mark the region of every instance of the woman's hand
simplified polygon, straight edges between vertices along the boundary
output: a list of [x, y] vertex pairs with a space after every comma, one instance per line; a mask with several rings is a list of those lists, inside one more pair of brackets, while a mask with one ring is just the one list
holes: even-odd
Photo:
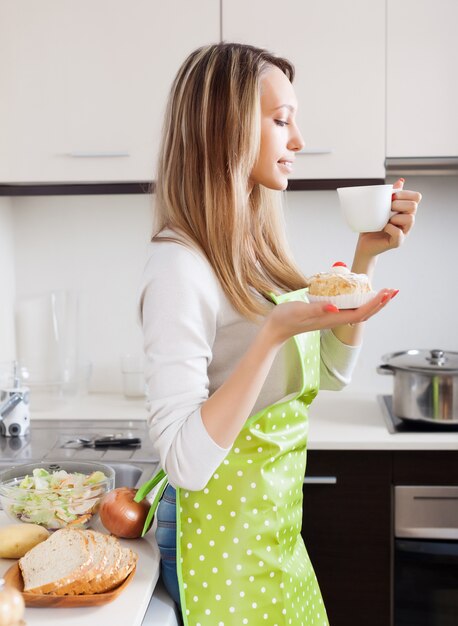
[[349, 324], [354, 325], [365, 321], [383, 309], [396, 294], [398, 290], [384, 289], [368, 302], [357, 309], [340, 310], [332, 304], [293, 302], [282, 303], [276, 306], [267, 317], [264, 326], [264, 331], [268, 333], [272, 346], [277, 347], [296, 334], [316, 330], [330, 329]]
[[358, 268], [368, 264], [372, 258], [388, 250], [396, 248], [400, 246], [414, 225], [416, 211], [421, 200], [421, 193], [403, 189], [404, 179], [401, 178], [396, 181], [392, 200], [391, 209], [395, 213], [381, 232], [375, 232], [361, 233], [359, 237], [355, 255], [355, 264]]

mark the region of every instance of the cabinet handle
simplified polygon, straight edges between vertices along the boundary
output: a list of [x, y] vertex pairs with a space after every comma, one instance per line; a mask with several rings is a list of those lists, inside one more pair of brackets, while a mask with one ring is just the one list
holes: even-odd
[[297, 152], [298, 155], [314, 155], [327, 154], [331, 154], [335, 151], [334, 150], [333, 148], [311, 148], [307, 149], [303, 149]]
[[118, 157], [129, 157], [130, 155], [128, 151], [96, 151], [92, 152], [86, 151], [75, 151], [69, 153], [68, 156], [75, 158], [104, 158], [109, 157], [107, 158]]
[[333, 485], [337, 484], [337, 477], [333, 476], [312, 476], [310, 477], [305, 477], [303, 483], [304, 484], [320, 484]]

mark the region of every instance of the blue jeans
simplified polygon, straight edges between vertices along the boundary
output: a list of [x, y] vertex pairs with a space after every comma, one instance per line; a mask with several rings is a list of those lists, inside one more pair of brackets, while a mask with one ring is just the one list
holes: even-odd
[[161, 556], [161, 574], [165, 587], [169, 594], [180, 608], [180, 599], [176, 563], [176, 490], [169, 484], [165, 490], [156, 512], [157, 526], [155, 535]]

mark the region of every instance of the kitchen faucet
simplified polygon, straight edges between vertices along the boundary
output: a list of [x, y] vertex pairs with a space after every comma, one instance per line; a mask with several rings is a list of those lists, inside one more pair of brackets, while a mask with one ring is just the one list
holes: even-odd
[[0, 436], [13, 437], [25, 436], [28, 432], [30, 427], [29, 404], [29, 389], [25, 387], [20, 386], [19, 378], [17, 372], [17, 362], [14, 362], [14, 378], [13, 387], [0, 390], [0, 429]]

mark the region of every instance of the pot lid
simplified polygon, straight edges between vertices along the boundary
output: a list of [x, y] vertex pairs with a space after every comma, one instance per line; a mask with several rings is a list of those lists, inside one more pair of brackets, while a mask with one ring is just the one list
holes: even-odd
[[428, 350], [421, 350], [414, 349], [405, 351], [388, 354], [383, 356], [382, 360], [394, 369], [410, 370], [434, 373], [458, 373], [458, 353], [438, 349]]

